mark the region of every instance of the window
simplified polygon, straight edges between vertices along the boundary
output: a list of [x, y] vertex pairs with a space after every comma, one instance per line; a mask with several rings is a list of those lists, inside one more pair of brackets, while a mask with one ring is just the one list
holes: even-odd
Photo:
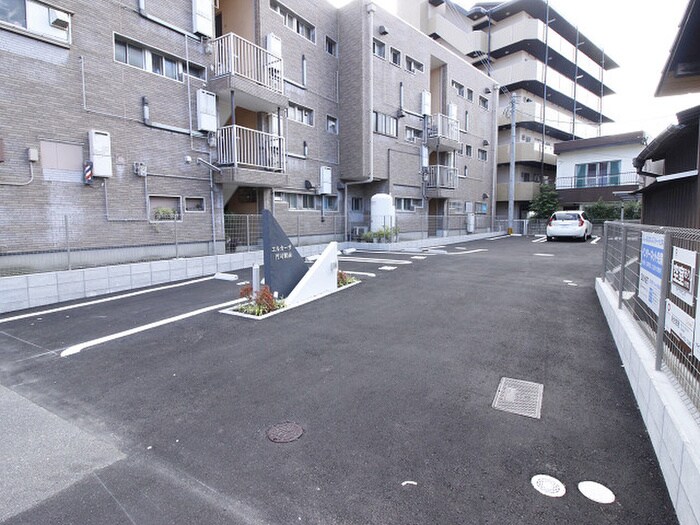
[[413, 73], [418, 72], [422, 73], [424, 71], [424, 67], [423, 64], [410, 57], [406, 56], [406, 68], [408, 71]]
[[463, 178], [468, 178], [469, 174], [469, 167], [465, 165], [463, 170], [463, 174], [459, 176]]
[[478, 202], [474, 202], [474, 213], [479, 214], [487, 214], [488, 210], [488, 204], [487, 202], [477, 201]]
[[454, 80], [451, 81], [451, 86], [457, 91], [457, 95], [461, 97], [465, 97], [465, 87], [461, 84], [458, 82]]
[[[116, 61], [162, 76], [179, 81], [183, 81], [183, 72], [185, 65], [179, 59], [169, 56], [157, 51], [149, 49], [139, 44], [129, 41], [118, 36], [115, 36], [114, 51], [114, 57]], [[205, 78], [205, 69], [190, 63], [190, 76], [194, 76], [200, 78]]]
[[391, 63], [395, 65], [400, 67], [401, 65], [401, 52], [398, 50], [392, 47], [390, 51], [391, 51]]
[[464, 154], [469, 157], [472, 157], [473, 155], [473, 149], [471, 145], [465, 144], [464, 147]]
[[384, 135], [396, 137], [398, 136], [397, 128], [398, 126], [398, 122], [396, 118], [385, 114], [379, 113], [375, 111], [373, 114], [373, 126], [374, 132]]
[[468, 88], [467, 91], [467, 95], [466, 97], [468, 101], [473, 102], [473, 98], [474, 94], [473, 90]]
[[327, 117], [327, 124], [326, 128], [328, 132], [334, 134], [338, 134], [338, 119], [329, 115]]
[[324, 195], [323, 198], [323, 210], [330, 211], [337, 211], [338, 207], [338, 196]]
[[283, 17], [285, 26], [315, 44], [315, 27], [311, 24], [286, 7], [275, 0], [270, 0], [270, 8], [281, 16]]
[[469, 111], [465, 111], [464, 130], [469, 130]]
[[406, 126], [405, 131], [405, 141], [413, 143], [422, 142], [423, 130]]
[[527, 172], [522, 172], [521, 175], [521, 181], [524, 182], [530, 182], [531, 178], [531, 174]]
[[34, 0], [0, 0], [0, 22], [24, 29], [36, 35], [48, 38], [66, 44], [70, 44], [71, 30], [71, 17], [69, 13]]
[[448, 205], [448, 209], [450, 213], [457, 214], [462, 212], [464, 208], [464, 202], [462, 201], [449, 201]]
[[351, 200], [351, 211], [360, 212], [364, 211], [363, 210], [363, 198], [361, 197], [352, 197]]
[[477, 158], [481, 161], [487, 161], [488, 159], [488, 154], [486, 150], [482, 149], [478, 149]]
[[305, 56], [306, 55], [302, 55], [301, 64], [301, 84], [306, 87], [307, 81], [307, 60]]
[[488, 99], [482, 96], [479, 96], [479, 106], [484, 109], [489, 109], [489, 103]]
[[205, 212], [205, 202], [204, 198], [198, 197], [185, 197], [185, 212]]
[[601, 162], [584, 164], [577, 164], [576, 167], [575, 188], [615, 186], [620, 184], [621, 161], [619, 160]]
[[83, 183], [83, 163], [84, 155], [82, 145], [42, 140], [39, 143], [43, 176], [45, 180], [53, 182], [66, 182]]
[[181, 205], [181, 197], [175, 196], [149, 195], [149, 217], [151, 221], [171, 221], [182, 220]]
[[306, 125], [313, 126], [314, 124], [313, 110], [290, 102], [288, 109], [288, 119], [301, 123]]
[[378, 57], [385, 59], [386, 53], [386, 47], [384, 43], [378, 40], [374, 39], [373, 42], [373, 54]]
[[415, 207], [422, 207], [422, 199], [417, 199], [396, 197], [395, 200], [395, 207], [397, 211], [415, 211]]
[[315, 210], [316, 196], [312, 194], [286, 193], [279, 193], [276, 197], [277, 199], [288, 203], [290, 210], [294, 209], [299, 210]]
[[325, 44], [325, 48], [327, 53], [333, 56], [337, 56], [337, 44], [334, 40], [327, 36], [326, 35]]

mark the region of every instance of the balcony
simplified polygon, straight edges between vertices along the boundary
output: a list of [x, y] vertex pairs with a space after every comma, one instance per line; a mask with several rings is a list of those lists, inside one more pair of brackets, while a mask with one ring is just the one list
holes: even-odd
[[429, 117], [428, 128], [428, 147], [433, 150], [439, 149], [443, 151], [446, 150], [458, 150], [460, 146], [459, 138], [460, 140], [459, 124], [458, 120], [443, 114], [435, 114]]
[[[272, 182], [267, 174], [258, 172], [273, 172], [282, 173], [286, 170], [284, 137], [239, 126], [228, 126], [217, 130], [216, 134], [218, 154], [218, 165], [225, 168], [216, 182], [230, 182], [234, 181], [265, 185], [265, 181]], [[258, 173], [257, 175], [249, 174], [252, 178], [244, 175], [242, 170], [247, 170]]]
[[638, 186], [638, 176], [637, 172], [623, 172], [625, 173], [602, 175], [604, 176], [560, 177], [556, 177], [556, 190], [612, 187], [610, 186]]
[[[530, 201], [539, 194], [539, 189], [540, 183], [536, 182], [515, 182], [515, 188], [514, 201]], [[509, 183], [497, 183], [497, 201], [502, 202], [508, 200]]]
[[452, 167], [439, 165], [429, 165], [427, 173], [427, 188], [431, 189], [435, 188], [448, 189], [452, 190], [456, 188], [457, 173], [457, 169]]
[[225, 90], [236, 90], [236, 105], [242, 105], [254, 111], [271, 111], [278, 107], [286, 107], [287, 100], [283, 93], [284, 88], [283, 77], [283, 59], [263, 48], [232, 33], [228, 33], [211, 41], [213, 56], [213, 72], [210, 81], [210, 88], [218, 94], [222, 94]]
[[[553, 146], [544, 145], [544, 157], [542, 155], [543, 146], [541, 142], [517, 142], [515, 150], [515, 161], [518, 163], [541, 163], [543, 157], [545, 164], [556, 165], [556, 157], [553, 151]], [[508, 164], [510, 161], [510, 144], [498, 145], [498, 164]]]

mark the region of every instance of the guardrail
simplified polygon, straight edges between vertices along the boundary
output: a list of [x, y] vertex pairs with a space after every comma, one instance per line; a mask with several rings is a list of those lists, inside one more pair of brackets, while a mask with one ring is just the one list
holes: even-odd
[[429, 165], [427, 172], [427, 188], [435, 188], [456, 189], [457, 169], [448, 166], [436, 165]]
[[267, 88], [277, 93], [283, 93], [283, 62], [281, 58], [263, 48], [232, 33], [211, 40], [213, 50], [214, 68], [214, 76], [234, 75], [243, 77]]
[[283, 172], [286, 166], [284, 137], [239, 126], [228, 126], [217, 129], [216, 136], [217, 140], [218, 160], [219, 165], [226, 166], [230, 165], [265, 170]]
[[626, 172], [617, 174], [609, 174], [604, 176], [582, 177], [557, 177], [555, 186], [557, 190], [564, 189], [578, 189], [604, 187], [627, 185], [638, 185], [639, 177], [636, 172]]

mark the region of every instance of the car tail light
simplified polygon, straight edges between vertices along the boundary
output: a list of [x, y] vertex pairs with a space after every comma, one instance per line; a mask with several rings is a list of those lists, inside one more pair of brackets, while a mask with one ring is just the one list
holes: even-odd
[[554, 219], [554, 217], [551, 217], [548, 222], [547, 225], [547, 226], [551, 226]]
[[579, 216], [579, 227], [585, 226], [584, 225], [584, 221], [581, 216], [580, 218]]

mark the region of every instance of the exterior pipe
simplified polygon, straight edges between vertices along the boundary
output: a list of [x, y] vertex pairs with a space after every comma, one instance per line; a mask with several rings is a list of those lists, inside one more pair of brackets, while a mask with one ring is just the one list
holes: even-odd
[[[345, 239], [348, 240], [348, 219], [349, 213], [348, 206], [348, 200], [349, 186], [363, 184], [368, 184], [374, 181], [373, 159], [374, 151], [374, 136], [373, 119], [370, 115], [368, 127], [369, 133], [369, 140], [368, 144], [369, 150], [369, 173], [367, 179], [360, 181], [345, 182], [345, 194], [344, 199], [345, 203]], [[367, 3], [367, 11], [369, 23], [369, 58], [368, 79], [369, 89], [368, 104], [370, 112], [373, 112], [374, 86], [373, 88], [374, 76], [374, 70], [372, 50], [372, 44], [374, 21], [374, 14], [376, 11], [376, 5], [372, 2]]]
[[500, 93], [500, 84], [493, 84], [493, 95], [492, 99], [493, 109], [493, 131], [492, 129], [493, 136], [492, 143], [493, 147], [492, 160], [492, 178], [491, 201], [491, 231], [495, 230], [495, 222], [497, 202], [497, 177], [498, 161], [497, 157], [498, 151], [498, 115], [500, 111], [499, 105]]

